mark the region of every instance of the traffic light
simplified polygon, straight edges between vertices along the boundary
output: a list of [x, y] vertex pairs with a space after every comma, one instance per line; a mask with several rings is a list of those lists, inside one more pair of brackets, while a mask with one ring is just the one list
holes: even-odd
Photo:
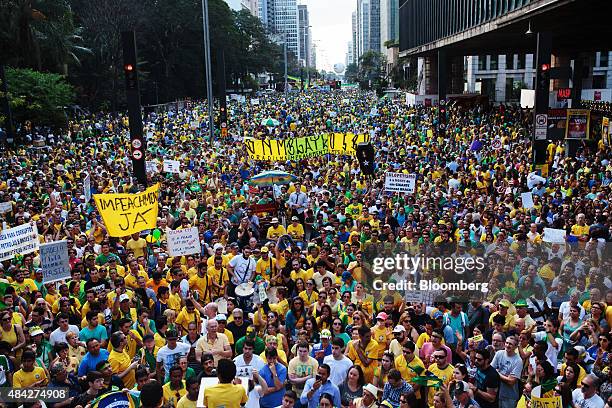
[[138, 82], [137, 81], [137, 73], [136, 69], [134, 65], [130, 63], [126, 63], [124, 66], [124, 70], [126, 81], [126, 88], [129, 90], [133, 90], [137, 89]]
[[550, 75], [551, 67], [549, 63], [544, 63], [540, 65], [537, 75], [538, 75], [538, 84], [540, 88], [540, 89], [548, 91], [550, 83]]

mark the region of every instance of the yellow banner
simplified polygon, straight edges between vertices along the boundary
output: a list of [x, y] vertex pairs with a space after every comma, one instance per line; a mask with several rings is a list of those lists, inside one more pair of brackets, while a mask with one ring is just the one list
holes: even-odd
[[95, 194], [94, 198], [96, 206], [103, 219], [109, 235], [113, 237], [122, 237], [148, 229], [155, 229], [158, 213], [159, 184], [155, 184], [147, 189], [143, 192], [135, 194]]
[[563, 408], [562, 401], [560, 396], [545, 398], [543, 398], [532, 396], [531, 403], [531, 408]]
[[358, 143], [369, 141], [369, 135], [355, 135], [350, 133], [344, 134], [337, 133], [335, 134], [325, 134], [314, 136], [276, 140], [274, 139], [268, 139], [260, 140], [248, 137], [244, 139], [245, 146], [251, 159], [257, 160], [276, 161], [298, 160], [311, 157], [316, 157], [324, 155], [328, 153], [342, 155], [355, 155], [355, 149]]

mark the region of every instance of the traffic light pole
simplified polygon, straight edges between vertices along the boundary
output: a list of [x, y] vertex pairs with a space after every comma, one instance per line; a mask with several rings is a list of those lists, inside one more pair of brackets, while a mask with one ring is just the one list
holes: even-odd
[[534, 110], [532, 145], [533, 163], [536, 165], [541, 165], [546, 163], [547, 136], [550, 79], [552, 43], [552, 34], [549, 32], [538, 32], [537, 37], [536, 64], [536, 75], [537, 75], [535, 87]]
[[208, 0], [202, 0], [203, 26], [204, 45], [205, 65], [206, 84], [207, 92], [208, 111], [210, 140], [211, 146], [214, 139], [214, 127], [213, 104], [212, 72], [211, 63], [210, 38], [209, 31]]
[[143, 128], [141, 112], [139, 88], [137, 70], [137, 63], [135, 31], [126, 31], [121, 33], [122, 38], [124, 65], [124, 71], [126, 82], [126, 92], [128, 111], [132, 164], [134, 176], [143, 187], [147, 187], [147, 180], [145, 160], [146, 146], [146, 140], [143, 136]]

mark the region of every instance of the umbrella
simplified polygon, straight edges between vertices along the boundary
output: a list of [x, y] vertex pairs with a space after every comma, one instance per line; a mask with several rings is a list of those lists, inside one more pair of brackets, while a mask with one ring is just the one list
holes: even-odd
[[279, 121], [270, 117], [265, 119], [261, 122], [262, 125], [270, 127], [274, 127], [279, 125]]
[[265, 171], [254, 176], [250, 180], [250, 184], [258, 186], [270, 186], [276, 184], [288, 184], [293, 181], [294, 181], [298, 178], [293, 175], [282, 171], [275, 170], [271, 171]]

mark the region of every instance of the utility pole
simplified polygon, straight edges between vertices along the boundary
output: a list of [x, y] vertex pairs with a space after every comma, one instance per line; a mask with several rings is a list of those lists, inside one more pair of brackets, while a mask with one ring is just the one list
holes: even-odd
[[288, 79], [287, 74], [288, 76], [287, 57], [287, 39], [286, 28], [284, 31], [284, 92], [285, 96], [287, 96], [288, 88]]
[[214, 139], [213, 101], [212, 76], [211, 59], [210, 44], [208, 12], [208, 0], [202, 0], [203, 25], [204, 47], [205, 65], [208, 109], [210, 142], [211, 146]]

